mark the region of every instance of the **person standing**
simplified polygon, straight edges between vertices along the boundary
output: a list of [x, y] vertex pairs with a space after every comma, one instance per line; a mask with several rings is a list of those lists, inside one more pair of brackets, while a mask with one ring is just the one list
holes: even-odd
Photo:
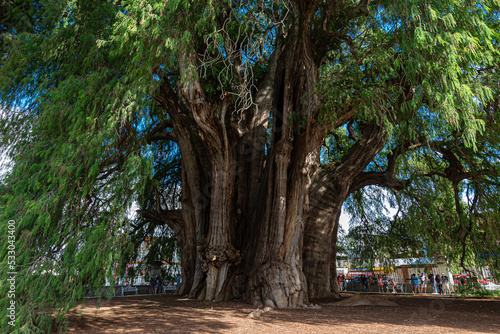
[[392, 284], [392, 291], [393, 289], [392, 293], [396, 293], [396, 285], [397, 285], [393, 277], [392, 279], [391, 277], [390, 282], [391, 286]]
[[381, 275], [378, 275], [377, 280], [378, 291], [381, 292], [383, 292], [383, 280]]
[[152, 294], [154, 293], [155, 280], [154, 276], [151, 276], [150, 280], [149, 281], [149, 293]]
[[161, 288], [162, 282], [161, 278], [158, 274], [156, 277], [155, 284], [155, 294], [156, 294], [161, 292]]
[[449, 277], [443, 273], [442, 272], [441, 277], [444, 293], [447, 294], [451, 294], [449, 283]]
[[416, 294], [419, 292], [419, 278], [413, 273], [411, 276], [411, 283], [413, 287], [413, 293]]
[[433, 294], [438, 294], [437, 289], [436, 280], [435, 282], [435, 277], [432, 272], [432, 270], [430, 270], [428, 277], [429, 284], [433, 286]]
[[439, 294], [443, 294], [443, 289], [442, 282], [441, 278], [439, 274], [438, 273], [435, 277], [435, 279], [437, 286]]
[[370, 275], [368, 279], [368, 287], [367, 291], [371, 292], [372, 290], [372, 286], [374, 281], [372, 276]]
[[457, 275], [457, 280], [459, 292], [463, 292], [465, 288], [466, 281], [464, 276], [461, 274], [459, 275]]
[[420, 276], [420, 293], [427, 293], [427, 279], [424, 273], [422, 272]]
[[342, 274], [341, 277], [341, 291], [346, 291], [346, 278], [344, 274]]
[[365, 288], [365, 286], [366, 278], [364, 274], [363, 274], [361, 275], [360, 275], [359, 279], [361, 287], [360, 291], [361, 290], [362, 292]]
[[164, 293], [164, 280], [160, 277], [159, 276], [160, 280], [159, 293]]

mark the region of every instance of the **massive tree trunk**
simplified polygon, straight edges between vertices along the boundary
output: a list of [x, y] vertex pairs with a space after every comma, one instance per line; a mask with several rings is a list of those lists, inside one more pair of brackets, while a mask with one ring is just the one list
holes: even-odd
[[[188, 48], [180, 50], [178, 59], [181, 81], [176, 92], [164, 81], [156, 101], [168, 111], [182, 158], [182, 226], [176, 230], [181, 250], [183, 282], [177, 292], [205, 300], [243, 298], [259, 306], [295, 307], [307, 303], [309, 297], [320, 297], [332, 294], [330, 279], [330, 263], [334, 257], [332, 239], [336, 232], [341, 207], [349, 192], [354, 181], [382, 146], [383, 140], [379, 126], [365, 126], [362, 141], [356, 145], [341, 165], [321, 170], [315, 174], [319, 164], [320, 151], [326, 132], [318, 120], [320, 103], [316, 93], [318, 78], [318, 55], [311, 40], [312, 19], [321, 1], [296, 1], [291, 6], [292, 23], [283, 45], [278, 42], [254, 99], [257, 107], [246, 110], [241, 114], [233, 113], [234, 102], [227, 93], [217, 101], [208, 101], [203, 90], [198, 72], [199, 66], [196, 52]], [[352, 114], [340, 117], [337, 123], [329, 126], [341, 126]], [[269, 119], [273, 122], [270, 142], [266, 139]]]
[[339, 289], [336, 278], [337, 235], [340, 215], [343, 203], [350, 194], [368, 185], [377, 185], [398, 191], [404, 187], [403, 182], [395, 178], [395, 161], [402, 151], [398, 150], [389, 156], [386, 170], [378, 172], [368, 172], [364, 170], [386, 143], [383, 128], [375, 124], [365, 124], [362, 129], [362, 137], [350, 150], [341, 163], [335, 166], [324, 166], [315, 175], [309, 193], [310, 203], [305, 221], [304, 246], [304, 271], [308, 284], [310, 298], [339, 297]]
[[[179, 58], [181, 73], [185, 79], [179, 89], [185, 104], [185, 110], [176, 103], [168, 103], [166, 96], [173, 96], [173, 90], [164, 87], [159, 101], [171, 112], [178, 111], [172, 120], [182, 156], [183, 176], [182, 208], [185, 228], [179, 233], [184, 243], [181, 247], [183, 266], [187, 266], [183, 285], [179, 291], [206, 300], [214, 300], [245, 296], [250, 301], [256, 304], [282, 307], [302, 305], [307, 301], [307, 287], [302, 269], [302, 249], [303, 215], [310, 179], [317, 165], [324, 132], [317, 124], [318, 102], [315, 94], [318, 75], [309, 43], [310, 22], [314, 6], [295, 9], [296, 27], [290, 31], [286, 44], [277, 46], [265, 78], [256, 97], [257, 109], [247, 112], [244, 118], [236, 123], [231, 121], [232, 115], [227, 115], [232, 100], [225, 96], [217, 106], [207, 101], [194, 68], [198, 68], [196, 57], [186, 49]], [[265, 154], [267, 123], [272, 111], [273, 124], [270, 150]], [[193, 119], [189, 132], [183, 117]], [[207, 194], [200, 202], [196, 193]], [[198, 146], [195, 142], [196, 136], [200, 138]]]
[[353, 146], [341, 163], [335, 166], [326, 166], [320, 169], [315, 175], [309, 193], [310, 202], [305, 221], [304, 244], [304, 270], [308, 283], [310, 298], [316, 298], [338, 296], [338, 288], [336, 283], [336, 237], [342, 205], [349, 194], [355, 187], [359, 176], [374, 157], [383, 147], [385, 142], [381, 126], [368, 124], [363, 127], [361, 140]]

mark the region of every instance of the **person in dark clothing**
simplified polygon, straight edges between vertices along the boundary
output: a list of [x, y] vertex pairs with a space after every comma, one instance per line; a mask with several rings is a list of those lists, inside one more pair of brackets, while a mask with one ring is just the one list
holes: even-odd
[[161, 293], [162, 284], [162, 280], [160, 276], [158, 274], [155, 281], [155, 294]]
[[442, 280], [441, 279], [441, 278], [439, 274], [435, 276], [435, 279], [439, 294], [443, 294]]
[[372, 276], [369, 276], [368, 281], [368, 289], [367, 291], [371, 292], [372, 286], [374, 282], [374, 280]]
[[362, 292], [365, 286], [366, 279], [365, 275], [361, 274], [359, 278], [361, 287], [361, 290]]
[[432, 271], [430, 271], [428, 277], [429, 283], [433, 288], [433, 294], [438, 294], [436, 282], [435, 280], [435, 276], [433, 275]]
[[345, 275], [342, 274], [341, 277], [341, 291], [346, 291], [346, 279]]

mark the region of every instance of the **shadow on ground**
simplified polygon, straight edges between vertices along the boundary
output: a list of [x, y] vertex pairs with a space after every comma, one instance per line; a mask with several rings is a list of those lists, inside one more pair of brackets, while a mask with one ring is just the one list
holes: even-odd
[[[71, 333], [150, 333], [156, 334], [171, 333], [341, 333], [371, 333], [390, 332], [397, 333], [415, 331], [432, 331], [432, 333], [500, 333], [500, 298], [473, 299], [420, 295], [380, 295], [376, 297], [397, 303], [399, 307], [375, 306], [338, 306], [335, 300], [314, 300], [322, 309], [307, 308], [271, 310], [254, 319], [246, 317], [253, 309], [250, 305], [239, 302], [203, 302], [170, 295], [147, 295], [111, 299], [101, 303], [100, 308], [96, 308], [96, 300], [88, 300], [86, 306], [80, 305], [71, 315], [68, 328]], [[342, 297], [348, 298], [349, 294]]]

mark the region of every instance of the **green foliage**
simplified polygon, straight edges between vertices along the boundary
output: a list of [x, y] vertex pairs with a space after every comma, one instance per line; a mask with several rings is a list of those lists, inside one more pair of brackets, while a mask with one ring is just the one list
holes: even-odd
[[482, 106], [493, 98], [493, 91], [488, 81], [482, 80], [483, 69], [496, 64], [498, 49], [492, 43], [498, 39], [497, 23], [488, 20], [489, 13], [481, 6], [465, 1], [406, 1], [402, 2], [383, 2], [365, 18], [360, 18], [356, 25], [345, 26], [337, 35], [341, 46], [331, 51], [321, 70], [321, 81], [318, 87], [323, 101], [323, 118], [327, 121], [351, 111], [360, 122], [375, 121], [383, 126], [387, 133], [397, 138], [417, 139], [424, 133], [431, 137], [443, 137], [460, 130], [466, 146], [475, 147], [477, 135], [485, 130]]
[[[152, 144], [150, 148], [153, 161], [153, 174], [151, 179], [147, 180], [142, 193], [138, 196], [137, 200], [141, 210], [151, 211], [155, 211], [158, 204], [162, 210], [180, 210], [181, 182], [181, 174], [180, 170], [181, 164], [180, 157], [176, 143], [169, 141], [160, 141]], [[130, 234], [132, 235], [131, 242], [133, 246], [128, 254], [124, 258], [128, 262], [138, 259], [138, 251], [144, 240], [148, 240], [148, 253], [145, 255], [146, 267], [158, 261], [174, 262], [174, 258], [179, 256], [179, 252], [177, 238], [173, 230], [167, 225], [160, 225], [152, 224], [150, 220], [145, 218], [140, 215], [136, 215], [132, 222], [131, 230]]]
[[426, 246], [425, 240], [421, 239], [421, 235], [407, 228], [397, 217], [393, 218], [391, 216], [395, 213], [390, 211], [390, 203], [387, 201], [391, 199], [390, 194], [384, 189], [376, 187], [367, 187], [351, 195], [345, 203], [347, 212], [351, 218], [349, 229], [342, 241], [345, 245], [346, 251], [350, 258], [356, 266], [373, 266], [376, 262], [389, 262], [397, 258], [410, 258], [423, 256], [423, 250]]
[[[351, 219], [351, 227], [345, 238], [348, 245], [348, 253], [352, 254], [362, 262], [373, 262], [374, 258], [379, 260], [406, 257], [423, 257], [423, 249], [429, 257], [445, 255], [452, 266], [466, 269], [486, 265], [496, 269], [500, 263], [497, 255], [500, 250], [497, 242], [500, 237], [500, 229], [498, 223], [498, 182], [486, 176], [484, 180], [471, 182], [466, 179], [454, 185], [444, 174], [449, 165], [434, 151], [424, 148], [420, 154], [411, 154], [411, 158], [401, 165], [402, 175], [410, 175], [409, 184], [403, 191], [392, 194], [377, 188], [370, 187], [352, 194], [346, 203]], [[498, 161], [489, 167], [498, 170]], [[389, 208], [394, 211], [388, 213]]]
[[[148, 102], [141, 87], [127, 87], [117, 64], [127, 58], [123, 55], [111, 56], [106, 48], [98, 48], [95, 42], [97, 36], [106, 36], [113, 32], [110, 28], [116, 10], [111, 3], [101, 2], [98, 7], [92, 1], [79, 1], [66, 8], [62, 2], [43, 2], [45, 18], [51, 29], [40, 26], [37, 34], [22, 33], [17, 36], [16, 47], [7, 55], [0, 72], [3, 108], [10, 109], [7, 117], [2, 120], [2, 141], [9, 149], [15, 165], [6, 182], [10, 190], [3, 198], [2, 221], [14, 220], [17, 257], [15, 271], [18, 278], [16, 286], [17, 324], [16, 329], [18, 333], [47, 332], [52, 324], [52, 314], [59, 320], [78, 299], [85, 296], [89, 288], [103, 287], [106, 279], [112, 279], [112, 265], [120, 260], [122, 247], [127, 241], [127, 225], [126, 214], [132, 195], [142, 190], [144, 176], [150, 169], [150, 162], [139, 153], [143, 143], [137, 132], [137, 119]], [[7, 240], [2, 239], [1, 261], [2, 265], [2, 291], [7, 291], [5, 278], [7, 274], [6, 260]], [[11, 330], [6, 317], [2, 316], [1, 325], [2, 331]], [[10, 299], [2, 298], [1, 305], [5, 311]], [[0, 233], [7, 233], [7, 225], [2, 223]]]
[[471, 283], [473, 284], [460, 285], [456, 288], [455, 295], [457, 296], [472, 297], [470, 296], [477, 297], [499, 297], [500, 295], [500, 291], [496, 290], [488, 290], [484, 288], [481, 284], [477, 283]]
[[[351, 252], [361, 255], [367, 262], [383, 257], [419, 256], [424, 248], [432, 255], [447, 255], [449, 260], [466, 267], [482, 264], [496, 267], [500, 264], [496, 257], [483, 254], [498, 254], [499, 227], [498, 222], [498, 170], [500, 138], [498, 134], [498, 51], [499, 14], [497, 2], [477, 3], [461, 1], [406, 1], [402, 2], [380, 2], [379, 7], [353, 25], [346, 25], [336, 33], [340, 48], [333, 49], [321, 69], [321, 81], [318, 87], [323, 101], [323, 120], [330, 125], [340, 116], [352, 111], [359, 124], [374, 122], [384, 128], [388, 139], [387, 145], [367, 168], [366, 172], [378, 172], [387, 169], [391, 157], [396, 157], [395, 177], [404, 181], [404, 190], [392, 195], [371, 188], [353, 193], [347, 202], [352, 219], [352, 226], [346, 237]], [[333, 135], [327, 138], [322, 161], [338, 164], [356, 141], [343, 127], [329, 131]], [[390, 206], [398, 214], [394, 217], [383, 210]]]
[[[451, 147], [455, 151], [461, 151], [462, 155], [458, 154], [460, 165], [474, 176], [473, 181], [466, 178], [458, 182], [450, 179], [453, 168], [451, 163], [443, 160], [442, 155], [435, 151], [425, 148], [411, 155], [411, 163], [407, 163], [400, 171], [407, 175], [411, 175], [411, 185], [397, 196], [399, 208], [402, 213], [400, 217], [403, 224], [413, 235], [420, 235], [426, 242], [426, 247], [432, 255], [446, 254], [451, 262], [458, 263], [462, 266], [474, 266], [474, 264], [488, 264], [493, 267], [497, 267], [499, 263], [494, 256], [484, 257], [485, 254], [498, 254], [498, 246], [496, 241], [500, 235], [500, 230], [498, 224], [498, 200], [497, 195], [499, 183], [493, 174], [499, 169], [498, 158], [483, 164], [485, 159], [481, 157], [483, 153], [476, 154], [469, 148], [459, 145], [448, 143], [447, 147]], [[499, 153], [496, 147], [495, 153], [485, 148], [484, 153], [495, 155]], [[485, 169], [493, 173], [484, 173]]]

